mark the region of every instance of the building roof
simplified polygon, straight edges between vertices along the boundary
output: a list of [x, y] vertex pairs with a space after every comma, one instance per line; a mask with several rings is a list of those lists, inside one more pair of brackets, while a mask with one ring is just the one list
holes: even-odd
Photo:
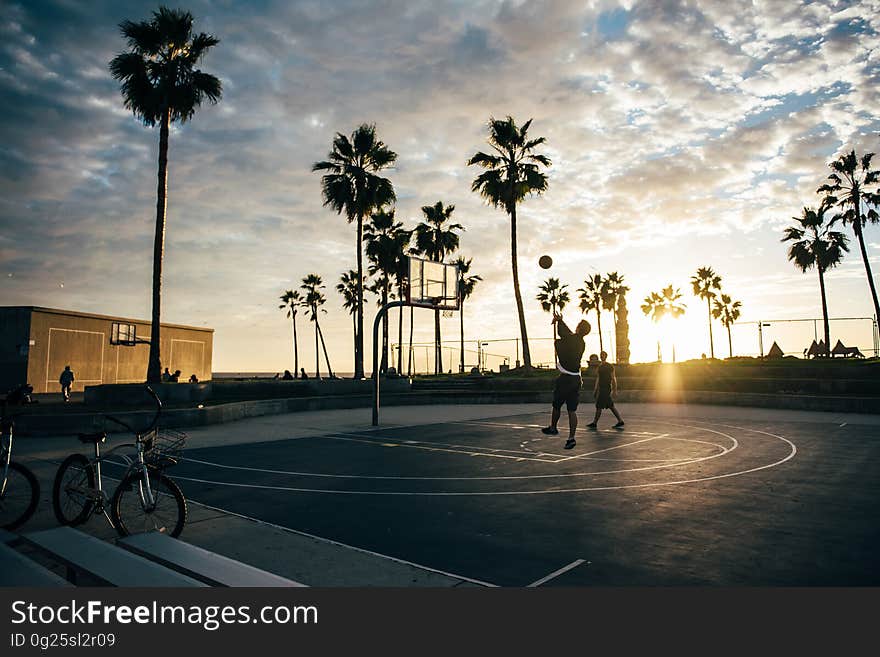
[[[108, 321], [134, 323], [152, 325], [150, 320], [137, 319], [115, 316], [102, 315], [69, 310], [57, 309], [33, 306], [0, 306], [0, 311], [9, 310], [22, 310], [41, 313], [106, 320]], [[214, 333], [214, 329], [210, 328], [178, 324], [174, 324], [162, 322], [161, 327], [176, 328]]]

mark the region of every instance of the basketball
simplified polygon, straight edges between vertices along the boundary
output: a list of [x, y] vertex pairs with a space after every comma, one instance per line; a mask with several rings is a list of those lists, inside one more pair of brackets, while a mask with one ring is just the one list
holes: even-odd
[[552, 265], [552, 258], [548, 255], [544, 255], [539, 258], [539, 266], [544, 269], [549, 269]]

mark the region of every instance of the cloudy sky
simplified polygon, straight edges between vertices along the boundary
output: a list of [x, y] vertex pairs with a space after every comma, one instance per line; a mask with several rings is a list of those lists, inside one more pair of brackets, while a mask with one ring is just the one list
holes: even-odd
[[[411, 226], [420, 219], [420, 207], [440, 200], [456, 206], [455, 219], [466, 226], [460, 249], [483, 277], [465, 315], [468, 338], [513, 338], [518, 334], [512, 292], [507, 218], [469, 190], [477, 171], [465, 165], [469, 155], [484, 148], [488, 117], [534, 118], [530, 133], [548, 138], [544, 151], [553, 161], [547, 195], [525, 201], [519, 213], [520, 271], [531, 337], [547, 337], [551, 330], [533, 294], [547, 273], [536, 266], [538, 255], [552, 254], [555, 274], [576, 291], [587, 274], [620, 271], [628, 284], [634, 359], [654, 359], [658, 332], [637, 310], [643, 296], [670, 283], [681, 289], [690, 310], [674, 327], [679, 359], [708, 351], [705, 307], [690, 295], [689, 278], [698, 266], [711, 266], [722, 275], [724, 289], [744, 304], [743, 320], [819, 317], [820, 308], [816, 275], [799, 273], [786, 259], [780, 229], [806, 205], [815, 205], [831, 159], [853, 147], [860, 153], [880, 149], [880, 2], [524, 2], [489, 0], [187, 1], [198, 29], [221, 39], [201, 65], [223, 81], [223, 99], [172, 130], [163, 321], [215, 327], [215, 371], [273, 371], [291, 366], [290, 325], [278, 307], [277, 296], [314, 271], [328, 282], [325, 331], [335, 370], [351, 371], [351, 323], [332, 287], [355, 258], [355, 230], [321, 203], [319, 176], [309, 166], [327, 155], [335, 131], [350, 133], [361, 122], [372, 122], [399, 160], [389, 174], [398, 195], [397, 216]], [[126, 0], [4, 2], [0, 20], [0, 304], [45, 306], [149, 318], [158, 131], [145, 127], [125, 110], [106, 64], [124, 48], [119, 21], [147, 19], [157, 5]], [[872, 312], [862, 261], [854, 251], [828, 278], [830, 315], [867, 318]], [[787, 351], [801, 351], [813, 337], [812, 323], [795, 332], [780, 324], [766, 330]], [[871, 347], [869, 322], [836, 323], [845, 341]], [[754, 325], [735, 329], [734, 350], [757, 351]], [[866, 232], [874, 272], [880, 270], [880, 226]], [[431, 312], [417, 312], [416, 341], [432, 339]], [[444, 337], [457, 338], [458, 317], [444, 320]], [[727, 355], [726, 335], [716, 326], [716, 350]], [[534, 346], [536, 360], [550, 360], [545, 341]], [[312, 370], [313, 351], [308, 340], [300, 352]], [[512, 343], [491, 348], [512, 356]]]

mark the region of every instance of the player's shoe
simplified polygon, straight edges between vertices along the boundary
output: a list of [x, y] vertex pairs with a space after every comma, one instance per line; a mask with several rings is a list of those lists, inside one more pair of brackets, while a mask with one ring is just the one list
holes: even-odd
[[573, 438], [569, 438], [566, 442], [564, 446], [564, 449], [570, 449], [574, 448], [576, 444], [576, 440]]
[[625, 422], [621, 420], [612, 427], [616, 429], [622, 428], [625, 426]]
[[586, 425], [586, 427], [592, 429], [596, 429], [597, 427], [597, 423], [593, 422]]
[[541, 429], [541, 432], [547, 435], [558, 435], [559, 432], [558, 429], [551, 427], [548, 426]]

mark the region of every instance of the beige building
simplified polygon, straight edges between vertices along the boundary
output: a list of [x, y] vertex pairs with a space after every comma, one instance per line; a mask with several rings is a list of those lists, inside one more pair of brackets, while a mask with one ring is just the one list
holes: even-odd
[[[76, 375], [73, 391], [82, 391], [86, 385], [143, 382], [146, 378], [151, 323], [147, 321], [36, 307], [0, 307], [0, 393], [26, 381], [32, 385], [35, 393], [60, 392], [59, 377], [67, 364]], [[160, 352], [162, 367], [172, 371], [181, 370], [181, 382], [186, 382], [193, 373], [201, 381], [210, 380], [212, 371], [213, 329], [162, 323]]]

